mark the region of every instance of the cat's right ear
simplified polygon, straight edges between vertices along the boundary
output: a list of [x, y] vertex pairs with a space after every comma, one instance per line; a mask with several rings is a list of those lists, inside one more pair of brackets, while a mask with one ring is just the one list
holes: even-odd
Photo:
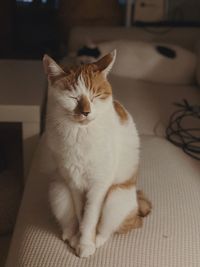
[[94, 62], [94, 63], [100, 72], [101, 71], [104, 75], [106, 77], [112, 68], [114, 64], [116, 57], [116, 49], [114, 50], [110, 53], [106, 55], [96, 62]]
[[45, 54], [43, 58], [43, 65], [45, 73], [48, 77], [49, 80], [51, 81], [56, 80], [54, 79], [64, 74], [65, 73], [62, 69], [52, 58]]

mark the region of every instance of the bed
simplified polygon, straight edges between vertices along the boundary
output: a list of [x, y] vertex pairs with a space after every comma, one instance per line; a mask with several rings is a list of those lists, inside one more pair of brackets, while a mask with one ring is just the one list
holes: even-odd
[[[42, 137], [36, 151], [28, 177], [18, 217], [13, 236], [6, 267], [89, 267], [103, 266], [108, 267], [150, 267], [177, 267], [200, 266], [200, 180], [200, 167], [199, 162], [186, 155], [182, 150], [165, 139], [165, 131], [169, 117], [175, 108], [172, 103], [186, 98], [190, 103], [200, 104], [200, 92], [197, 85], [168, 85], [135, 80], [127, 78], [110, 75], [110, 79], [113, 89], [115, 98], [121, 101], [134, 117], [141, 139], [141, 160], [139, 175], [138, 187], [146, 192], [153, 204], [153, 211], [145, 220], [142, 229], [133, 230], [125, 235], [115, 235], [102, 247], [96, 251], [94, 255], [86, 259], [81, 259], [74, 255], [73, 251], [60, 238], [60, 231], [51, 214], [48, 202], [48, 184], [53, 172], [53, 162], [51, 163], [45, 143], [45, 132]], [[145, 32], [141, 29], [135, 28], [128, 29], [120, 28], [77, 28], [72, 30], [69, 43], [69, 51], [74, 51], [84, 44], [84, 40], [88, 36], [98, 41], [122, 38], [153, 41], [172, 42], [193, 50], [199, 34], [200, 30], [184, 28], [168, 30], [158, 29], [163, 34]]]

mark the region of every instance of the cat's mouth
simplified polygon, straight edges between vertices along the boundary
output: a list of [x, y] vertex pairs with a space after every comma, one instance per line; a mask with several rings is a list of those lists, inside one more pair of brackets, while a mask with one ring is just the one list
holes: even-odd
[[83, 125], [85, 125], [91, 122], [94, 118], [83, 116], [85, 115], [79, 114], [81, 115], [77, 114], [75, 114], [74, 113], [73, 118], [74, 121]]

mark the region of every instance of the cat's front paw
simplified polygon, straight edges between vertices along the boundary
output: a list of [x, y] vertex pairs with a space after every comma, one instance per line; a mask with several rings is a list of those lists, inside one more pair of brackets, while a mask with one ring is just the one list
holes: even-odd
[[73, 219], [75, 220], [71, 221], [71, 224], [69, 224], [64, 228], [62, 230], [62, 240], [65, 241], [70, 241], [74, 235], [78, 232], [78, 224], [77, 220]]
[[102, 246], [107, 240], [108, 238], [105, 237], [100, 234], [99, 233], [96, 237], [96, 248], [98, 248]]
[[79, 232], [77, 233], [69, 239], [69, 244], [72, 248], [76, 250], [76, 249], [78, 246], [78, 245], [80, 238], [80, 233]]
[[84, 258], [88, 257], [93, 254], [94, 254], [94, 253], [96, 249], [95, 244], [93, 243], [89, 243], [87, 244], [80, 244], [77, 246], [76, 253], [79, 257]]
[[65, 241], [69, 241], [72, 237], [74, 234], [74, 232], [69, 229], [65, 229], [67, 230], [63, 230], [62, 235], [62, 239], [65, 243]]

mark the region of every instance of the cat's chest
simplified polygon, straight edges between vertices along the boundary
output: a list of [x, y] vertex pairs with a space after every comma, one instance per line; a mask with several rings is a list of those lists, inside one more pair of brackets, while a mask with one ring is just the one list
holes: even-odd
[[115, 155], [116, 154], [113, 150], [115, 142], [114, 139], [113, 127], [109, 127], [113, 131], [109, 133], [109, 128], [99, 125], [93, 127], [67, 128], [61, 127], [65, 130], [60, 133], [60, 129], [51, 128], [49, 142], [55, 155], [57, 165], [63, 177], [71, 180], [80, 189], [86, 190], [90, 182], [93, 182], [93, 180], [98, 180], [105, 179], [105, 177], [111, 177], [110, 173], [113, 171], [113, 167]]
[[71, 163], [82, 164], [87, 161], [88, 157], [89, 158], [92, 151], [93, 146], [92, 145], [95, 141], [92, 135], [88, 133], [89, 132], [85, 129], [71, 129], [73, 130], [68, 130], [62, 138], [60, 138], [60, 145], [62, 148], [62, 156], [67, 158], [67, 161]]
[[59, 164], [63, 171], [67, 173], [68, 175], [73, 181], [77, 185], [85, 188], [91, 178], [96, 176], [96, 175], [102, 167], [101, 164], [105, 159], [106, 150], [109, 146], [105, 148], [103, 145], [105, 142], [106, 137], [102, 135], [100, 131], [96, 133], [95, 132], [91, 132], [86, 129], [79, 129], [81, 130], [68, 132], [66, 137], [61, 141], [62, 145], [62, 152], [59, 157]]
[[78, 187], [84, 189], [86, 188], [88, 183], [87, 179], [88, 175], [88, 171], [92, 167], [88, 165], [88, 156], [84, 151], [84, 149], [80, 146], [79, 145], [75, 145], [72, 149], [72, 147], [68, 147], [68, 148], [65, 155], [65, 160], [63, 161], [63, 165], [62, 167], [67, 174], [69, 179]]

